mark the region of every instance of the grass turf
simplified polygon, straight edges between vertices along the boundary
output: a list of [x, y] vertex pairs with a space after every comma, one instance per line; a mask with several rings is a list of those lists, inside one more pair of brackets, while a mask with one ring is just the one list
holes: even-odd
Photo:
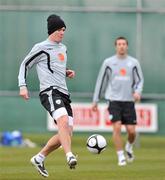
[[[78, 167], [74, 170], [70, 170], [66, 164], [66, 160], [62, 149], [59, 149], [48, 156], [45, 162], [45, 165], [49, 173], [48, 179], [53, 180], [165, 180], [165, 137], [151, 136], [141, 135], [139, 141], [140, 141], [136, 148], [135, 146], [134, 150], [136, 157], [134, 162], [124, 167], [118, 167], [116, 153], [111, 139], [111, 135], [104, 134], [105, 138], [107, 139], [108, 145], [106, 150], [102, 153], [98, 155], [89, 153], [86, 147], [86, 140], [89, 134], [79, 134], [73, 136], [73, 152], [78, 155]], [[35, 180], [44, 179], [32, 166], [29, 161], [32, 156], [38, 152], [42, 148], [39, 146], [34, 148], [21, 147], [23, 148], [13, 147], [0, 147], [0, 180]], [[27, 134], [23, 137], [29, 138], [38, 144], [44, 144], [51, 134]]]

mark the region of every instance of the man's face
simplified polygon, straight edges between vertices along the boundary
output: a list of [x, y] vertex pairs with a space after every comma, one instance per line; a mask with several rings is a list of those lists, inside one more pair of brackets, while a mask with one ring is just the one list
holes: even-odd
[[116, 52], [117, 54], [122, 56], [127, 54], [128, 46], [127, 41], [123, 39], [120, 39], [116, 41]]
[[64, 27], [60, 29], [55, 31], [54, 34], [54, 38], [56, 42], [61, 42], [64, 36], [65, 31], [65, 27]]

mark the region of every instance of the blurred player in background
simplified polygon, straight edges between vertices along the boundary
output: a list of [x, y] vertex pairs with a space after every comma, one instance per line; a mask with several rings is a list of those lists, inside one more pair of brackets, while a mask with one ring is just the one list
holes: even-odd
[[[118, 165], [123, 166], [127, 164], [127, 161], [131, 163], [134, 159], [133, 148], [133, 144], [135, 140], [136, 134], [135, 128], [136, 122], [136, 114], [134, 104], [135, 101], [140, 101], [143, 87], [143, 81], [144, 83], [142, 71], [138, 60], [132, 57], [127, 54], [128, 48], [128, 42], [126, 38], [122, 37], [118, 37], [115, 41], [116, 54], [109, 58], [105, 59], [100, 70], [97, 80], [93, 98], [93, 103], [92, 108], [95, 112], [97, 109], [97, 104], [100, 98], [101, 94], [105, 94], [105, 98], [109, 103], [108, 109], [113, 128], [113, 138], [118, 158]], [[128, 139], [125, 146], [125, 151], [124, 153], [122, 140], [121, 135], [121, 130], [122, 124], [125, 125], [126, 130], [128, 135]], [[126, 151], [126, 156], [124, 155]]]
[[50, 114], [53, 117], [54, 121], [58, 128], [58, 133], [51, 137], [43, 149], [37, 154], [31, 158], [31, 162], [44, 177], [48, 177], [48, 173], [44, 166], [44, 160], [51, 152], [55, 150], [62, 145], [63, 148], [66, 155], [67, 163], [71, 169], [75, 168], [77, 161], [71, 150], [71, 139], [73, 127], [73, 120], [72, 109], [70, 104], [71, 102], [69, 94], [66, 83], [66, 76], [72, 79], [75, 75], [74, 71], [66, 68], [67, 58], [67, 50], [65, 45], [61, 43], [65, 32], [66, 26], [63, 20], [57, 15], [54, 14], [49, 16], [47, 20], [48, 34], [48, 38], [44, 41], [35, 45], [30, 52], [25, 58], [22, 63], [20, 67], [18, 79], [19, 80], [20, 94], [25, 100], [29, 100], [29, 95], [26, 82], [26, 79], [28, 71], [33, 65], [36, 65], [37, 74], [40, 82], [40, 97], [41, 103], [44, 107]]

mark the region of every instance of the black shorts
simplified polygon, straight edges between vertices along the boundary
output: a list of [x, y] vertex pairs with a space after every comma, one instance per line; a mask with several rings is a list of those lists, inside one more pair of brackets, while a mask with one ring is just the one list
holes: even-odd
[[136, 114], [134, 102], [130, 102], [114, 101], [109, 101], [109, 105], [108, 110], [110, 114], [110, 119], [112, 122], [121, 121], [123, 125], [124, 124], [134, 124], [138, 123], [136, 121]]
[[47, 89], [41, 92], [40, 93], [39, 95], [41, 103], [44, 107], [50, 114], [52, 117], [52, 112], [53, 112], [60, 108], [64, 107], [66, 109], [68, 116], [74, 117], [73, 116], [72, 109], [70, 104], [71, 102], [69, 95], [67, 95], [61, 92], [56, 89], [50, 88]]

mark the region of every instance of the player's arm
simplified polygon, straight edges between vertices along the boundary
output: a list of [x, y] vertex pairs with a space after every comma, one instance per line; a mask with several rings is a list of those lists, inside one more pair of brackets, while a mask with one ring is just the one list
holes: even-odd
[[141, 100], [141, 96], [143, 88], [144, 80], [142, 70], [140, 65], [137, 61], [137, 64], [135, 68], [134, 69], [134, 77], [135, 81], [134, 90], [133, 96], [135, 100], [135, 101], [139, 101]]
[[98, 103], [100, 98], [101, 92], [103, 85], [104, 79], [106, 75], [106, 70], [107, 64], [106, 66], [106, 61], [104, 61], [100, 69], [97, 79], [94, 92], [93, 97], [93, 99], [92, 110], [97, 111], [98, 105], [97, 105]]
[[93, 102], [92, 107], [92, 108], [93, 111], [97, 111], [98, 109], [98, 103], [97, 102]]
[[18, 78], [18, 82], [19, 88], [20, 90], [19, 95], [25, 99], [26, 100], [30, 99], [29, 98], [29, 94], [26, 82], [27, 75], [30, 68], [35, 64], [38, 59], [39, 58], [35, 55], [38, 53], [39, 49], [37, 47], [33, 47], [33, 48], [30, 52], [25, 58], [22, 62], [20, 66]]
[[26, 86], [22, 86], [21, 85], [19, 94], [23, 99], [28, 100], [29, 98], [29, 94], [28, 90]]

